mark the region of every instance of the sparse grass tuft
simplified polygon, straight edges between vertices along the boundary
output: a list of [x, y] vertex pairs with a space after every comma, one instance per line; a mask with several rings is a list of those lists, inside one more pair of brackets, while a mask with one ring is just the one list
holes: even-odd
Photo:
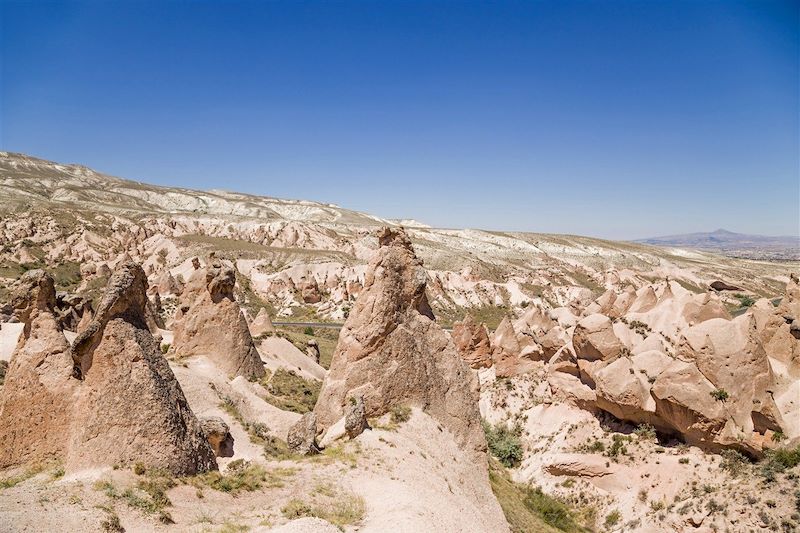
[[107, 513], [106, 519], [101, 522], [100, 526], [102, 531], [110, 533], [122, 533], [126, 531], [121, 524], [119, 517], [114, 508], [107, 506], [98, 507]]
[[398, 405], [391, 408], [390, 412], [391, 418], [392, 423], [398, 425], [402, 423], [407, 422], [411, 417], [412, 412], [410, 407], [402, 405]]
[[606, 528], [610, 528], [618, 524], [621, 518], [621, 513], [617, 510], [612, 510], [606, 517], [604, 521], [604, 525]]
[[283, 485], [283, 480], [295, 473], [295, 469], [276, 469], [269, 471], [262, 466], [239, 459], [231, 462], [225, 474], [215, 471], [207, 472], [187, 479], [188, 483], [198, 488], [207, 487], [234, 495], [244, 491], [251, 492], [264, 487], [279, 487]]
[[8, 478], [0, 479], [0, 489], [4, 489], [13, 487], [20, 483], [25, 481], [45, 470], [46, 466], [43, 464], [38, 463], [31, 466], [20, 474]]
[[341, 529], [345, 526], [359, 523], [364, 518], [366, 506], [362, 497], [330, 485], [325, 485], [321, 491], [319, 486], [313, 495], [309, 495], [309, 502], [295, 498], [290, 500], [281, 510], [283, 515], [290, 520], [303, 517], [317, 517], [328, 521]]

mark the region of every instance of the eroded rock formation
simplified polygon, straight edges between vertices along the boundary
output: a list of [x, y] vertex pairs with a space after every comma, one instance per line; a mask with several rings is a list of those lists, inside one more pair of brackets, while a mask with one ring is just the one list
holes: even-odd
[[469, 312], [462, 321], [454, 324], [451, 334], [454, 343], [459, 353], [466, 363], [473, 369], [486, 368], [490, 367], [492, 363], [492, 349], [488, 333], [484, 324], [476, 322]]
[[203, 270], [196, 271], [184, 289], [184, 297], [188, 298], [182, 301], [181, 316], [176, 318], [174, 325], [174, 338], [171, 350], [179, 357], [198, 355], [205, 355], [230, 377], [241, 376], [252, 379], [261, 377], [265, 375], [263, 364], [254, 344], [245, 318], [233, 294], [235, 283], [235, 270], [215, 259]]
[[343, 417], [350, 398], [363, 397], [367, 416], [374, 417], [387, 413], [394, 405], [416, 405], [426, 411], [452, 433], [460, 446], [470, 452], [483, 453], [487, 445], [479, 421], [477, 380], [458, 354], [450, 337], [435, 323], [426, 298], [426, 272], [403, 231], [384, 228], [379, 234], [380, 247], [368, 267], [364, 287], [341, 332], [339, 341], [315, 408], [319, 424], [326, 429]]
[[106, 293], [92, 319], [76, 338], [72, 348], [68, 345], [54, 314], [55, 294], [52, 277], [41, 271], [32, 271], [23, 277], [12, 300], [16, 316], [25, 324], [22, 336], [12, 358], [0, 404], [0, 442], [4, 448], [0, 465], [9, 465], [51, 459], [63, 461], [68, 470], [142, 462], [148, 467], [164, 468], [176, 474], [189, 474], [216, 468], [214, 455], [172, 372], [147, 327], [146, 319], [147, 285], [144, 271], [133, 261], [119, 264]]
[[69, 469], [140, 462], [149, 467], [164, 468], [176, 474], [190, 474], [217, 468], [214, 454], [176, 379], [146, 324], [147, 284], [144, 272], [138, 264], [128, 261], [118, 265], [92, 322], [74, 341], [71, 352], [77, 375], [82, 377], [80, 394], [75, 402], [70, 442], [66, 464]]
[[72, 377], [73, 367], [68, 345], [55, 314], [56, 296], [52, 277], [41, 270], [33, 270], [26, 273], [17, 283], [12, 294], [11, 302], [15, 318], [24, 324], [23, 333], [11, 358], [6, 374], [4, 387], [0, 390], [0, 460], [0, 468], [22, 463], [64, 458], [66, 452], [72, 420], [72, 408], [80, 383]]

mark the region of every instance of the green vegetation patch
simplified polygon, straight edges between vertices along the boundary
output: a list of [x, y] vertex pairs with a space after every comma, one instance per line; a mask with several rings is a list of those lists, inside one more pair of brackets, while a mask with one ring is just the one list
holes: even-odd
[[523, 450], [520, 438], [521, 428], [517, 427], [510, 429], [502, 423], [492, 427], [487, 421], [482, 421], [482, 425], [490, 452], [495, 457], [506, 467], [511, 468], [518, 466], [521, 462], [523, 457]]
[[303, 414], [313, 410], [321, 388], [321, 382], [305, 379], [286, 369], [280, 368], [262, 382], [269, 394], [264, 400], [281, 409]]
[[499, 462], [490, 458], [489, 463], [489, 477], [492, 490], [502, 509], [513, 533], [526, 533], [530, 532], [553, 533], [561, 531], [570, 532], [582, 532], [587, 530], [578, 525], [571, 510], [564, 504], [544, 493], [539, 489], [515, 483], [511, 480], [508, 474]]

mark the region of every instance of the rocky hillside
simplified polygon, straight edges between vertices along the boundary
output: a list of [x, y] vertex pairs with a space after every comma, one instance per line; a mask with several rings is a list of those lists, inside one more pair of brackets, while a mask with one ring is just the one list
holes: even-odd
[[[183, 283], [190, 270], [189, 258], [213, 252], [234, 262], [247, 305], [266, 304], [279, 320], [344, 320], [363, 284], [366, 264], [377, 246], [374, 228], [399, 224], [332, 205], [314, 202], [286, 200], [217, 191], [206, 192], [154, 186], [104, 175], [82, 166], [58, 164], [14, 153], [0, 153], [0, 193], [4, 197], [0, 222], [0, 275], [7, 283], [35, 265], [52, 267], [59, 289], [89, 291], [100, 282], [87, 281], [96, 272], [106, 270], [124, 253], [142, 263], [152, 285], [170, 276]], [[578, 298], [593, 299], [607, 289], [626, 283], [638, 288], [667, 276], [693, 292], [703, 293], [711, 282], [721, 280], [742, 289], [737, 292], [754, 297], [778, 297], [793, 265], [731, 259], [697, 251], [666, 249], [573, 236], [427, 228], [415, 222], [407, 232], [430, 275], [429, 300], [440, 321], [447, 326], [469, 310], [495, 328], [506, 314], [520, 310], [539, 297], [556, 307]], [[740, 304], [734, 295], [723, 297], [732, 310]]]

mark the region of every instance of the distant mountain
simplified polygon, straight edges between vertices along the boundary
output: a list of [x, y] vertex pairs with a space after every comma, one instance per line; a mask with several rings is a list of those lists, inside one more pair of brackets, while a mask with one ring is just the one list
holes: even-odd
[[741, 257], [755, 259], [790, 260], [800, 260], [800, 236], [773, 236], [753, 235], [737, 233], [722, 229], [711, 232], [703, 232], [650, 238], [634, 241], [640, 243], [666, 247], [681, 247], [712, 251], [734, 257]]

